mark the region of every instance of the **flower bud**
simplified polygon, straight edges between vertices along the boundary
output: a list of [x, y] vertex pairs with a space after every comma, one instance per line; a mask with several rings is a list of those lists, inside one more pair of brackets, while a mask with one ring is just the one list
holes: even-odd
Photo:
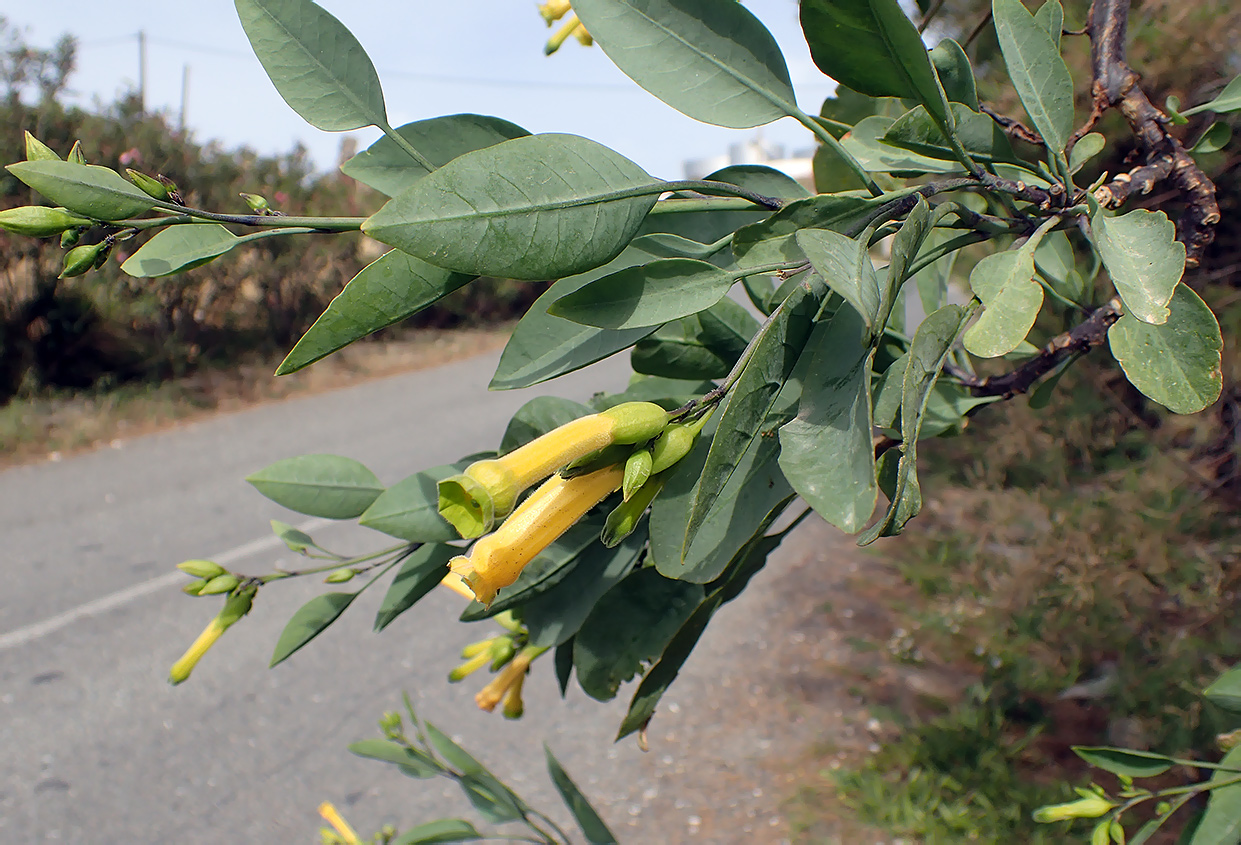
[[185, 561], [177, 565], [178, 569], [190, 576], [208, 580], [227, 573], [223, 567], [211, 561], [194, 559]]
[[61, 235], [60, 242], [61, 248], [67, 250], [77, 245], [80, 239], [83, 229], [79, 228], [65, 230]]
[[61, 160], [60, 156], [55, 153], [52, 149], [33, 136], [30, 132], [25, 131], [25, 148], [26, 160], [31, 161], [57, 161]]
[[207, 583], [207, 579], [199, 578], [181, 587], [183, 593], [192, 596], [196, 596], [200, 595], [202, 589]]
[[652, 446], [653, 461], [651, 470], [652, 474], [659, 474], [684, 458], [691, 450], [697, 437], [709, 418], [710, 411], [691, 423], [669, 424]]
[[491, 658], [490, 670], [494, 672], [498, 671], [512, 659], [516, 651], [512, 638], [508, 637], [497, 637], [493, 641], [490, 649], [488, 653]]
[[105, 241], [95, 244], [78, 246], [69, 251], [64, 257], [63, 268], [59, 278], [68, 278], [82, 275], [94, 269], [96, 262], [102, 254], [105, 258], [110, 250]]
[[239, 586], [240, 582], [236, 576], [227, 573], [215, 577], [208, 580], [206, 585], [201, 589], [199, 595], [211, 595], [227, 593], [231, 592]]
[[560, 476], [567, 479], [592, 473], [613, 465], [624, 463], [632, 451], [632, 446], [615, 444], [591, 453], [578, 459], [559, 471]]
[[[545, 55], [553, 55], [570, 36], [577, 36], [579, 41], [589, 47], [589, 43], [582, 36], [577, 34], [579, 30], [585, 31], [576, 14], [569, 14], [562, 25], [547, 41], [544, 48]], [[588, 34], [584, 37], [589, 38]]]
[[615, 547], [635, 530], [643, 514], [661, 490], [666, 480], [666, 475], [652, 477], [626, 501], [618, 505], [608, 516], [600, 539], [604, 546], [610, 548]]
[[612, 442], [620, 444], [634, 444], [643, 443], [658, 436], [666, 427], [670, 416], [668, 412], [658, 405], [650, 402], [626, 402], [600, 413], [600, 416], [613, 420]]
[[15, 234], [37, 237], [47, 237], [60, 234], [73, 228], [92, 225], [92, 221], [61, 208], [53, 208], [42, 206], [21, 206], [0, 211], [0, 228]]
[[483, 651], [475, 655], [460, 665], [451, 670], [448, 676], [449, 682], [454, 683], [459, 682], [488, 664], [491, 658], [489, 651]]
[[165, 201], [169, 198], [169, 191], [166, 185], [154, 178], [133, 169], [126, 169], [127, 174], [132, 182], [143, 191], [154, 199]]
[[219, 613], [207, 626], [186, 652], [170, 669], [169, 682], [174, 685], [180, 684], [188, 678], [196, 664], [226, 630], [250, 611], [257, 587], [252, 586], [230, 595]]
[[1112, 810], [1117, 804], [1100, 795], [1091, 793], [1075, 801], [1060, 804], [1041, 807], [1034, 811], [1033, 818], [1036, 822], [1045, 823], [1063, 821], [1078, 818], [1096, 818], [1102, 816]]
[[266, 214], [271, 210], [268, 200], [260, 195], [243, 192], [239, 194], [243, 199], [252, 211], [262, 214]]
[[84, 165], [88, 163], [84, 154], [80, 140], [74, 143], [67, 157], [67, 160], [74, 163]]
[[495, 637], [494, 637], [469, 644], [463, 648], [460, 654], [461, 658], [466, 659], [470, 659], [484, 652], [490, 653]]
[[502, 701], [502, 714], [507, 719], [513, 720], [520, 719], [524, 713], [524, 704], [522, 698], [522, 691], [526, 673], [521, 673], [512, 683], [505, 692]]
[[622, 487], [622, 496], [624, 501], [628, 501], [649, 479], [653, 463], [652, 453], [650, 449], [640, 449], [633, 452], [626, 461], [625, 466]]
[[362, 841], [354, 830], [343, 818], [332, 804], [324, 801], [317, 809], [321, 816], [334, 830], [344, 845], [362, 845]]
[[325, 583], [334, 584], [343, 583], [352, 579], [356, 574], [353, 569], [346, 567], [332, 571], [325, 579]]

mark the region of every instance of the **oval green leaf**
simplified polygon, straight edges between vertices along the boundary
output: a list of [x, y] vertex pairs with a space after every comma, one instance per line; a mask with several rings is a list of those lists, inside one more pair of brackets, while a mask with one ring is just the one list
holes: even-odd
[[420, 750], [407, 747], [386, 739], [369, 739], [351, 743], [347, 749], [355, 755], [397, 765], [405, 775], [421, 779], [431, 778], [439, 774], [442, 770], [434, 760]]
[[1168, 320], [1169, 312], [1167, 306], [1183, 274], [1186, 252], [1184, 244], [1176, 240], [1175, 226], [1163, 212], [1136, 210], [1117, 217], [1107, 217], [1100, 207], [1091, 217], [1091, 227], [1095, 242], [1108, 273], [1124, 303], [1126, 313], [1146, 323], [1161, 324]]
[[409, 542], [432, 543], [459, 539], [459, 533], [438, 513], [439, 498], [437, 482], [462, 471], [467, 464], [459, 463], [435, 467], [412, 475], [384, 490], [366, 509], [359, 518], [360, 525]]
[[586, 838], [591, 845], [614, 845], [618, 841], [584, 795], [576, 785], [545, 743], [544, 747], [549, 774], [558, 791]]
[[441, 845], [445, 843], [453, 843], [475, 841], [485, 839], [469, 821], [461, 819], [441, 819], [419, 825], [404, 832], [392, 840], [390, 845]]
[[[1241, 840], [1241, 784], [1233, 783], [1210, 789], [1206, 811], [1189, 841], [1189, 845], [1237, 845]], [[1233, 748], [1221, 759], [1221, 764], [1241, 769], [1241, 748]], [[1236, 777], [1235, 771], [1216, 770], [1211, 777], [1211, 782], [1230, 781]]]
[[383, 94], [375, 68], [362, 46], [343, 24], [317, 4], [306, 0], [235, 0], [237, 13], [255, 54], [283, 99], [296, 113], [313, 126], [326, 131], [347, 131], [371, 125], [385, 127], [387, 120]]
[[1220, 113], [1235, 111], [1241, 109], [1241, 74], [1230, 81], [1216, 98], [1206, 103], [1185, 110], [1181, 114], [1186, 117], [1205, 111]]
[[448, 572], [448, 562], [462, 551], [458, 547], [440, 544], [428, 544], [420, 547], [405, 559], [384, 597], [374, 623], [375, 632], [381, 631], [400, 615], [410, 608], [437, 586]]
[[323, 313], [294, 347], [276, 370], [277, 375], [289, 374], [305, 367], [365, 336], [409, 317], [473, 280], [475, 276], [447, 271], [394, 249], [363, 268], [329, 304]]
[[1130, 382], [1148, 397], [1180, 414], [1196, 413], [1215, 402], [1222, 390], [1222, 339], [1218, 322], [1209, 307], [1184, 283], [1178, 285], [1169, 306], [1169, 317], [1163, 325], [1153, 325], [1141, 321], [1126, 313], [1109, 329], [1108, 338], [1112, 354], [1120, 364]]
[[100, 220], [111, 221], [120, 220], [144, 213], [157, 205], [156, 201], [120, 175], [105, 167], [54, 160], [17, 162], [6, 167], [11, 174], [55, 204], [78, 214]]
[[549, 134], [519, 138], [459, 156], [392, 200], [362, 225], [367, 234], [432, 264], [458, 272], [528, 280], [540, 280], [575, 274], [600, 266], [615, 258], [630, 241], [655, 202], [660, 183], [628, 159], [600, 144], [578, 136]]
[[[472, 114], [458, 114], [412, 122], [397, 128], [395, 132], [406, 140], [437, 169], [465, 153], [485, 148], [514, 138], [528, 136], [529, 132], [510, 122], [499, 118]], [[430, 172], [416, 161], [390, 137], [385, 136], [341, 165], [342, 173], [390, 197], [400, 194]]]
[[134, 277], [157, 277], [169, 275], [201, 265], [231, 250], [240, 239], [222, 225], [212, 223], [199, 225], [179, 225], [158, 232], [120, 266], [123, 271]]
[[669, 258], [622, 270], [599, 279], [555, 301], [548, 309], [548, 313], [585, 325], [617, 330], [653, 327], [710, 308], [725, 296], [737, 277], [703, 261], [684, 258]]
[[1073, 85], [1069, 70], [1047, 28], [1028, 11], [1020, 0], [991, 0], [995, 30], [1010, 77], [1021, 101], [1035, 128], [1053, 152], [1062, 154], [1073, 131], [1074, 118]]
[[686, 115], [703, 122], [731, 128], [748, 128], [768, 123], [796, 112], [796, 102], [785, 61], [776, 42], [763, 25], [742, 4], [715, 0], [579, 0], [572, 6], [588, 31], [618, 68], [644, 89]]
[[338, 618], [359, 593], [327, 593], [315, 597], [301, 607], [287, 623], [279, 638], [269, 665], [273, 667], [282, 662], [323, 631]]
[[1110, 747], [1091, 747], [1075, 746], [1071, 749], [1082, 759], [1091, 765], [1114, 774], [1136, 778], [1157, 776], [1169, 770], [1175, 764], [1173, 759], [1156, 753]]
[[1204, 690], [1203, 695], [1213, 703], [1222, 708], [1234, 712], [1241, 713], [1241, 666], [1235, 666], [1223, 674]]
[[986, 307], [977, 322], [966, 331], [963, 341], [967, 350], [980, 357], [991, 358], [1009, 353], [1020, 345], [1032, 327], [1043, 302], [1043, 289], [1033, 278], [1035, 272], [1033, 249], [1022, 248], [989, 255], [981, 259], [970, 274], [970, 285], [975, 295]]
[[929, 54], [948, 99], [952, 103], [963, 104], [976, 112], [979, 108], [975, 76], [970, 62], [962, 47], [953, 39], [945, 38], [930, 50]]
[[287, 508], [307, 515], [333, 519], [350, 519], [360, 516], [385, 489], [374, 473], [355, 460], [337, 455], [317, 454], [299, 456], [279, 461], [245, 478], [264, 496]]

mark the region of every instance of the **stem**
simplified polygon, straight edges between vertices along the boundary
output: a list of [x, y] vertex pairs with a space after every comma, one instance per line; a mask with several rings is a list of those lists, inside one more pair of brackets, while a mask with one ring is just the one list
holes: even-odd
[[[532, 808], [530, 812], [550, 826], [561, 838], [566, 843], [571, 843], [572, 841], [562, 828], [553, 820], [545, 814]], [[538, 828], [527, 819], [527, 823], [534, 827]]]
[[168, 203], [159, 203], [158, 207], [163, 210], [175, 212], [173, 216], [164, 218], [149, 218], [120, 221], [113, 221], [112, 225], [143, 229], [181, 223], [191, 223], [200, 220], [263, 228], [306, 228], [321, 232], [358, 231], [367, 217], [299, 217], [279, 215], [244, 215], [224, 214], [178, 206]]
[[[392, 563], [403, 560], [419, 548], [421, 544], [404, 543], [364, 555], [351, 558], [338, 558], [331, 563], [320, 567], [312, 567], [300, 570], [282, 570], [257, 578], [264, 584], [277, 580], [316, 574], [365, 563], [369, 561], [380, 559], [388, 555], [404, 551]], [[383, 564], [376, 563], [366, 569], [370, 569]]]
[[931, 264], [943, 257], [958, 250], [990, 239], [991, 235], [985, 233], [971, 232], [940, 244], [929, 251], [912, 265], [908, 271], [908, 275], [912, 277]]
[[732, 210], [747, 211], [768, 211], [767, 207], [755, 204], [752, 200], [736, 197], [725, 197], [705, 199], [684, 199], [672, 198], [659, 201], [648, 214], [686, 213], [690, 212]]
[[417, 150], [402, 136], [386, 122], [377, 125], [385, 134], [389, 138], [399, 147], [418, 163], [422, 167], [429, 172], [436, 170], [437, 168]]
[[831, 148], [859, 178], [870, 193], [874, 196], [880, 196], [884, 193], [857, 159], [844, 149], [838, 140], [821, 124], [817, 120], [798, 108], [790, 114], [808, 129], [824, 144]]
[[730, 183], [707, 180], [680, 180], [664, 183], [661, 190], [668, 191], [689, 190], [707, 194], [720, 194], [745, 198], [756, 204], [772, 210], [779, 210], [787, 203], [780, 199], [769, 197]]
[[940, 11], [944, 5], [945, 0], [937, 0], [934, 4], [928, 11], [919, 24], [917, 29], [920, 34], [924, 32]]

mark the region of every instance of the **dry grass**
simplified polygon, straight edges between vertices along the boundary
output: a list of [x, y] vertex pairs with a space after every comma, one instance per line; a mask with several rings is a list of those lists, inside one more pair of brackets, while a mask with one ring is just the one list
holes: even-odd
[[397, 373], [433, 367], [496, 348], [505, 341], [512, 327], [483, 329], [419, 330], [399, 339], [354, 344], [298, 373], [277, 378], [272, 374], [281, 359], [251, 360], [229, 369], [205, 369], [189, 376], [158, 384], [130, 384], [93, 392], [19, 397], [0, 409], [0, 468], [42, 459], [59, 460], [61, 456], [122, 438], [138, 436], [220, 412], [232, 411], [263, 403], [330, 390]]

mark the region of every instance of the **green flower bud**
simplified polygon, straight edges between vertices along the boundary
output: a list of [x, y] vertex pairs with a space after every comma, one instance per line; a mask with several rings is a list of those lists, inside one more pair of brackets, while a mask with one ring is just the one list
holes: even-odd
[[0, 228], [15, 234], [37, 237], [47, 237], [60, 234], [76, 227], [92, 225], [92, 221], [61, 208], [53, 208], [42, 206], [23, 206], [0, 211]]
[[102, 247], [96, 254], [91, 269], [99, 269], [104, 265], [109, 257], [113, 247], [113, 240], [110, 238], [101, 243]]
[[653, 463], [652, 453], [650, 449], [640, 449], [633, 452], [626, 461], [622, 487], [623, 500], [627, 501], [646, 483], [650, 476]]
[[193, 577], [207, 579], [211, 579], [228, 572], [225, 568], [211, 561], [195, 559], [185, 561], [177, 565], [178, 569]]
[[490, 653], [485, 651], [475, 655], [464, 663], [451, 670], [448, 676], [449, 683], [454, 683], [459, 682], [480, 669], [488, 663], [490, 659]]
[[71, 162], [84, 165], [88, 163], [84, 154], [80, 140], [75, 142], [66, 159]]
[[625, 402], [599, 414], [613, 421], [612, 442], [619, 444], [634, 444], [643, 443], [658, 436], [666, 427], [670, 416], [668, 412], [658, 405], [650, 402]]
[[494, 639], [488, 653], [491, 658], [490, 670], [493, 672], [497, 671], [511, 660], [516, 652], [512, 638], [502, 636]]
[[105, 242], [95, 244], [78, 246], [68, 252], [65, 256], [60, 278], [67, 278], [82, 275], [94, 269], [97, 260], [102, 253], [105, 258], [110, 249]]
[[191, 596], [198, 596], [207, 583], [207, 579], [200, 578], [182, 587], [182, 592]]
[[350, 568], [346, 567], [332, 571], [325, 579], [325, 583], [334, 584], [347, 582], [355, 576], [355, 571]]
[[1100, 795], [1092, 793], [1076, 801], [1041, 807], [1034, 811], [1033, 818], [1036, 822], [1047, 823], [1068, 820], [1078, 818], [1096, 818], [1102, 816], [1112, 810], [1117, 804]]
[[559, 473], [562, 477], [567, 479], [582, 475], [586, 475], [616, 464], [624, 462], [632, 451], [632, 447], [628, 445], [612, 445], [586, 455], [570, 464]]
[[609, 548], [615, 547], [635, 530], [643, 514], [661, 490], [666, 480], [666, 476], [661, 475], [652, 477], [627, 500], [618, 505], [608, 516], [600, 538], [602, 543]]
[[1096, 825], [1092, 831], [1090, 845], [1110, 845], [1110, 837], [1109, 832], [1110, 824], [1110, 820], [1104, 820]]
[[127, 174], [133, 183], [151, 197], [160, 200], [167, 200], [169, 196], [169, 191], [166, 185], [154, 178], [133, 169], [126, 169]]
[[263, 214], [270, 211], [270, 206], [267, 200], [260, 195], [243, 192], [239, 194], [244, 200], [249, 208], [253, 211]]
[[55, 153], [52, 149], [33, 136], [29, 131], [25, 132], [25, 152], [27, 161], [45, 161], [52, 160], [57, 161], [61, 160], [60, 156]]
[[469, 659], [485, 652], [490, 652], [495, 638], [494, 637], [479, 641], [469, 644], [462, 649], [460, 656], [464, 659]]
[[216, 576], [208, 580], [206, 585], [201, 589], [199, 595], [210, 595], [226, 593], [230, 593], [238, 587], [240, 582], [236, 575], [226, 574]]
[[77, 245], [80, 239], [83, 229], [79, 228], [65, 230], [61, 235], [60, 244], [61, 248], [67, 250]]
[[691, 423], [669, 425], [652, 446], [653, 461], [651, 470], [652, 474], [660, 473], [677, 463], [690, 452], [696, 439], [710, 416], [709, 412]]

